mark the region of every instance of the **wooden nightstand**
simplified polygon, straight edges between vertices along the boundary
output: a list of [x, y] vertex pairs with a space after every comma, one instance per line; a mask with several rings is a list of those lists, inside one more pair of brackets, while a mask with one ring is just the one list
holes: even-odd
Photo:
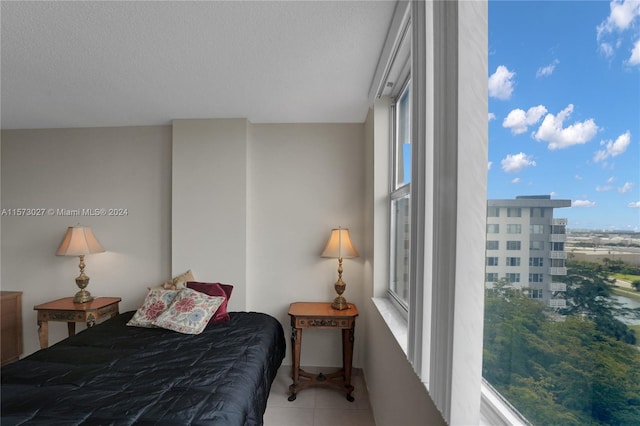
[[1, 331], [0, 335], [1, 365], [5, 365], [18, 360], [23, 351], [22, 307], [22, 292], [14, 291], [1, 291], [0, 296], [1, 304], [0, 308], [1, 316]]
[[110, 317], [114, 317], [119, 314], [119, 303], [122, 298], [106, 297], [98, 297], [86, 303], [79, 304], [73, 302], [73, 297], [69, 297], [45, 303], [33, 307], [37, 311], [38, 331], [40, 344], [41, 348], [48, 348], [48, 321], [56, 321], [67, 322], [69, 336], [75, 335], [75, 322], [85, 322], [87, 327], [91, 327], [98, 321], [104, 318]]
[[[289, 388], [291, 394], [287, 400], [291, 401], [295, 400], [297, 392], [309, 386], [332, 386], [346, 393], [347, 400], [353, 402], [354, 398], [351, 394], [354, 388], [351, 383], [355, 318], [359, 315], [355, 305], [349, 303], [349, 308], [344, 310], [336, 310], [331, 307], [331, 303], [303, 302], [291, 303], [288, 314], [291, 318], [292, 333], [291, 340], [293, 363], [292, 369], [293, 383]], [[302, 336], [302, 332], [304, 328], [327, 329], [337, 329], [342, 330], [342, 353], [343, 365], [341, 369], [326, 375], [322, 373], [315, 375], [300, 369], [300, 359]]]

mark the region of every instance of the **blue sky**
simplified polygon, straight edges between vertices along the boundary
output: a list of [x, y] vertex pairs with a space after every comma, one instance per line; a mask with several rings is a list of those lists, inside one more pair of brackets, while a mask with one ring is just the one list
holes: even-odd
[[640, 230], [640, 0], [612, 1], [505, 1], [489, 0], [489, 162], [488, 199], [513, 198], [518, 195], [550, 194], [553, 199], [572, 199], [572, 207], [557, 210], [554, 216], [568, 218], [570, 229]]

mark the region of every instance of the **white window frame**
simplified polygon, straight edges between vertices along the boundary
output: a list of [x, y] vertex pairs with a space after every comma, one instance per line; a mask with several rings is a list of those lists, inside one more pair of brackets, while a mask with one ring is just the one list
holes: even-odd
[[[427, 389], [430, 397], [448, 424], [480, 424], [481, 414], [484, 419], [509, 419], [510, 411], [489, 394], [482, 378], [482, 343], [484, 288], [482, 281], [485, 271], [487, 161], [488, 157], [487, 104], [487, 80], [488, 4], [486, 0], [434, 2], [413, 1], [409, 3], [399, 2], [396, 11], [406, 6], [411, 7], [412, 161], [411, 200], [411, 280], [405, 351], [414, 370]], [[369, 96], [378, 97], [385, 92], [386, 74], [396, 52], [388, 46], [398, 39], [399, 26], [389, 32]], [[387, 323], [392, 330], [398, 324]], [[394, 14], [392, 27], [398, 22]]]
[[399, 172], [398, 164], [400, 160], [399, 155], [400, 148], [398, 142], [399, 135], [398, 122], [399, 115], [398, 104], [403, 94], [408, 90], [409, 99], [411, 99], [410, 86], [410, 77], [408, 64], [404, 64], [400, 75], [403, 80], [402, 84], [398, 85], [391, 95], [393, 99], [390, 110], [390, 134], [391, 165], [389, 207], [389, 245], [390, 249], [389, 266], [389, 286], [387, 290], [391, 301], [397, 307], [404, 318], [408, 317], [408, 303], [391, 288], [391, 284], [395, 270], [394, 266], [396, 249], [397, 232], [403, 232], [395, 229], [396, 217], [394, 206], [394, 202], [407, 197], [411, 206], [411, 182], [399, 182], [398, 176]]

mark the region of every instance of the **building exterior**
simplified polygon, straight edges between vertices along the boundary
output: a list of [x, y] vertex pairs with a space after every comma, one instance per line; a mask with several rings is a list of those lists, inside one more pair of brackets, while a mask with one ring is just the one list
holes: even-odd
[[516, 288], [526, 290], [530, 297], [539, 300], [548, 306], [558, 308], [565, 307], [565, 299], [560, 295], [567, 290], [564, 283], [554, 281], [554, 277], [566, 275], [566, 264], [567, 254], [565, 250], [567, 219], [554, 219], [554, 208], [571, 207], [571, 200], [553, 200], [547, 195], [519, 196], [514, 199], [500, 199], [488, 200], [487, 211], [487, 228], [485, 286], [489, 288], [500, 279], [505, 278]]

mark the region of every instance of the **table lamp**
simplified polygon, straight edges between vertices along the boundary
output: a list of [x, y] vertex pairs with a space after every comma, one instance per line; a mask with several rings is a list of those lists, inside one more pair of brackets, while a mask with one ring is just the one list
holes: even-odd
[[80, 275], [75, 279], [77, 286], [81, 289], [74, 295], [73, 303], [85, 303], [94, 299], [91, 295], [85, 288], [89, 285], [89, 278], [84, 272], [85, 266], [84, 259], [85, 255], [104, 252], [105, 250], [95, 237], [90, 227], [85, 227], [78, 225], [76, 226], [68, 227], [67, 231], [56, 253], [59, 256], [79, 256], [80, 260], [79, 266], [80, 270]]
[[334, 286], [338, 295], [334, 300], [332, 304], [332, 308], [338, 310], [344, 310], [349, 308], [346, 300], [342, 295], [345, 290], [346, 286], [342, 279], [342, 274], [343, 270], [342, 263], [343, 258], [354, 258], [360, 256], [350, 239], [349, 229], [340, 227], [337, 229], [332, 229], [330, 237], [324, 250], [320, 257], [333, 258], [338, 258], [338, 279]]

